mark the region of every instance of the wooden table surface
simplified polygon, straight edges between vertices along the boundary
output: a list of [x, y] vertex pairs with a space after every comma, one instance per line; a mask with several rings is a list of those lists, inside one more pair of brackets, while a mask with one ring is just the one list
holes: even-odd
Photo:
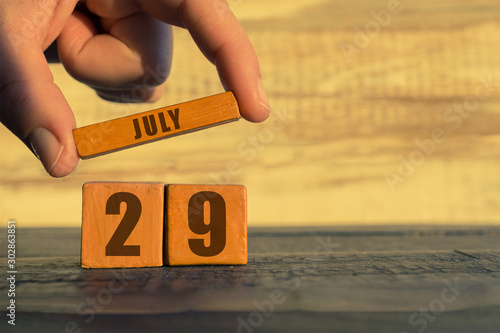
[[[244, 266], [213, 266], [83, 270], [79, 265], [80, 233], [79, 228], [41, 229], [19, 228], [17, 232], [16, 326], [7, 325], [5, 311], [8, 285], [5, 278], [0, 279], [1, 332], [298, 332], [492, 332], [500, 332], [500, 227], [453, 227], [381, 226], [372, 227], [253, 228], [249, 229], [249, 263]], [[2, 270], [6, 267], [5, 228], [1, 234], [2, 243]]]

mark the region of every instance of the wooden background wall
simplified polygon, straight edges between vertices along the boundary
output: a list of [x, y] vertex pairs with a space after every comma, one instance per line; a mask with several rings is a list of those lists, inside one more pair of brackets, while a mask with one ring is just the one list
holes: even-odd
[[[273, 108], [272, 120], [258, 125], [243, 121], [81, 162], [76, 172], [65, 179], [55, 180], [46, 175], [31, 153], [4, 128], [0, 128], [0, 222], [14, 217], [20, 226], [79, 226], [81, 218], [81, 186], [86, 181], [161, 181], [169, 183], [213, 183], [219, 180], [246, 185], [249, 191], [249, 225], [404, 224], [500, 224], [500, 4], [493, 0], [468, 1], [464, 0], [401, 0], [396, 12], [378, 24], [371, 12], [393, 9], [391, 1], [345, 0], [229, 0], [247, 31], [259, 55], [263, 77]], [[100, 100], [93, 91], [70, 78], [59, 65], [52, 66], [55, 78], [73, 107], [79, 126], [222, 92], [215, 69], [202, 56], [186, 32], [176, 28], [173, 70], [164, 97], [155, 104], [117, 105]], [[238, 162], [240, 169], [225, 180], [223, 176], [231, 159]], [[428, 154], [422, 153], [417, 143], [427, 142]], [[365, 39], [357, 30], [371, 29]]]

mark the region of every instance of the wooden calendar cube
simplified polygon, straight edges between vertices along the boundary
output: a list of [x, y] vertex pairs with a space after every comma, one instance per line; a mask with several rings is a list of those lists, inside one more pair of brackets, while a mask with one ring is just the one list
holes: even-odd
[[167, 204], [166, 255], [167, 265], [235, 265], [247, 263], [247, 204], [246, 187], [238, 185], [167, 185]]
[[83, 185], [82, 239], [81, 260], [82, 268], [140, 267], [163, 266], [163, 261], [164, 202], [165, 198], [165, 185], [160, 183], [129, 183], [107, 182], [90, 182]]

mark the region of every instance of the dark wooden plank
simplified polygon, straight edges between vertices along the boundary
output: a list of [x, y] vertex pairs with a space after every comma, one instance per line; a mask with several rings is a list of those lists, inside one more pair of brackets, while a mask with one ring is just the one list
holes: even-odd
[[[349, 333], [361, 333], [416, 332], [420, 329], [428, 333], [470, 333], [474, 332], [491, 333], [498, 333], [500, 318], [498, 308], [490, 307], [449, 312], [445, 312], [436, 317], [434, 321], [412, 325], [407, 320], [413, 313], [405, 312], [353, 312], [315, 313], [299, 311], [287, 312], [274, 312], [261, 317], [250, 312], [226, 312], [222, 313], [206, 312], [193, 312], [165, 315], [144, 315], [140, 316], [120, 315], [97, 315], [91, 322], [85, 322], [87, 318], [65, 314], [25, 313], [20, 314], [21, 325], [15, 328], [7, 327], [2, 323], [2, 332], [51, 332], [55, 333], [64, 332], [65, 326], [73, 324], [76, 332], [108, 333], [167, 332], [190, 333], [196, 332], [213, 333], [233, 332], [286, 333], [305, 332], [328, 333], [336, 332]], [[260, 323], [260, 325], [249, 325], [249, 317], [251, 323]]]
[[[466, 308], [473, 304], [480, 306], [490, 305], [498, 295], [500, 268], [499, 261], [476, 259], [453, 253], [408, 252], [404, 254], [392, 252], [383, 252], [374, 254], [348, 253], [321, 256], [316, 258], [305, 255], [280, 255], [251, 257], [247, 266], [197, 267], [174, 267], [131, 269], [81, 270], [75, 257], [38, 258], [31, 260], [20, 260], [17, 283], [18, 299], [24, 303], [22, 309], [27, 311], [74, 312], [77, 306], [88, 298], [95, 298], [103, 292], [109, 294], [110, 285], [122, 290], [112, 295], [112, 301], [103, 308], [102, 313], [127, 313], [134, 314], [157, 313], [171, 313], [187, 311], [229, 311], [234, 308], [247, 311], [254, 310], [253, 300], [268, 300], [273, 290], [280, 290], [286, 302], [279, 308], [284, 311], [294, 310], [315, 311], [389, 311], [418, 309], [418, 305], [428, 304], [450, 285], [457, 285], [462, 296], [447, 306], [448, 311]], [[2, 282], [2, 290], [7, 286]], [[500, 252], [493, 253], [496, 257]]]
[[[460, 228], [362, 227], [364, 228], [249, 229], [249, 263], [245, 266], [167, 267], [132, 269], [82, 269], [79, 264], [79, 229], [19, 229], [17, 236], [19, 248], [16, 296], [19, 323], [31, 332], [36, 325], [58, 332], [63, 331], [66, 322], [75, 321], [84, 332], [137, 331], [139, 326], [155, 333], [168, 322], [172, 323], [172, 331], [187, 332], [196, 325], [203, 325], [205, 332], [237, 331], [241, 318], [256, 316], [272, 306], [273, 310], [260, 326], [249, 328], [261, 332], [301, 331], [330, 332], [333, 326], [344, 332], [382, 331], [415, 332], [425, 324], [427, 332], [472, 332], [494, 332], [498, 327], [498, 316], [500, 308], [500, 228]], [[7, 287], [6, 279], [0, 282], [0, 293], [5, 296]], [[2, 296], [2, 309], [7, 304]], [[6, 237], [3, 229], [1, 238]]]
[[[409, 226], [317, 227], [271, 228], [249, 228], [249, 250], [252, 254], [267, 253], [296, 253], [300, 252], [313, 253], [320, 245], [320, 251], [351, 251], [370, 252], [384, 250], [449, 250], [469, 248], [478, 249], [494, 249], [499, 247], [500, 237], [500, 227], [488, 226], [426, 226], [413, 225]], [[36, 257], [72, 255], [79, 256], [81, 236], [79, 228], [19, 228], [18, 235], [17, 248], [20, 256], [25, 258]], [[5, 248], [0, 248], [0, 256], [5, 256]], [[0, 237], [5, 234], [5, 229], [0, 229]]]

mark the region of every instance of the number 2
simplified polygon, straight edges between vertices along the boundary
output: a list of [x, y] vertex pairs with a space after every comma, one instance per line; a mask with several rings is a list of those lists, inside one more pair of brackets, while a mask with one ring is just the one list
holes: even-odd
[[[190, 198], [188, 206], [188, 225], [192, 232], [199, 235], [205, 235], [210, 233], [210, 246], [205, 246], [205, 239], [188, 239], [190, 250], [198, 256], [208, 257], [215, 256], [221, 253], [225, 247], [226, 243], [226, 205], [222, 196], [217, 193], [209, 191], [203, 191], [195, 194]], [[205, 205], [208, 201], [209, 206], [210, 218], [207, 224], [204, 218], [205, 214]]]
[[137, 224], [139, 220], [142, 210], [141, 202], [138, 197], [131, 193], [125, 192], [117, 192], [109, 197], [106, 203], [106, 215], [115, 215], [120, 214], [120, 203], [125, 202], [127, 206], [126, 210], [122, 219], [116, 230], [106, 246], [106, 256], [140, 256], [140, 245], [124, 245], [124, 244]]

